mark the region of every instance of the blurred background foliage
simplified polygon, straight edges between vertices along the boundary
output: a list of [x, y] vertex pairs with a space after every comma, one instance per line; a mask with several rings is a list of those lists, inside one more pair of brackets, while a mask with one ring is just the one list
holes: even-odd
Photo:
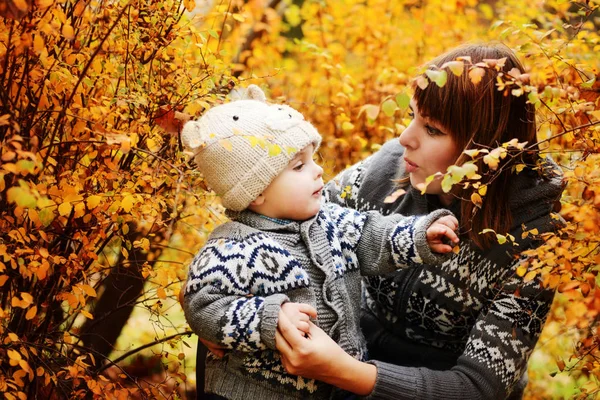
[[428, 60], [462, 42], [500, 40], [515, 50], [528, 69], [529, 82], [511, 94], [527, 96], [538, 108], [538, 135], [543, 151], [553, 157], [564, 170], [567, 184], [561, 213], [569, 225], [546, 243], [523, 272], [524, 280], [539, 276], [559, 291], [552, 312], [530, 363], [527, 399], [594, 397], [600, 392], [600, 370], [597, 327], [600, 304], [598, 273], [600, 266], [600, 174], [599, 170], [600, 18], [597, 0], [568, 1], [462, 0], [265, 0], [200, 2], [192, 0], [5, 0], [0, 6], [0, 391], [6, 399], [94, 397], [137, 398], [194, 398], [195, 337], [190, 335], [177, 299], [189, 262], [213, 228], [225, 220], [221, 206], [191, 167], [178, 135], [181, 125], [224, 99], [236, 88], [258, 83], [274, 102], [285, 101], [303, 113], [324, 135], [320, 155], [328, 177], [377, 150], [384, 141], [398, 136], [408, 123], [409, 82]]

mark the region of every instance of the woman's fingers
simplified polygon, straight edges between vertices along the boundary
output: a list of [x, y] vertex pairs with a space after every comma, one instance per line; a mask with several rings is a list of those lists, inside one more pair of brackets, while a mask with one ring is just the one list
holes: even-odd
[[[280, 333], [281, 338], [293, 349], [295, 347], [299, 345], [304, 338], [303, 336], [297, 328], [290, 320], [285, 313], [280, 313], [278, 322], [277, 333]], [[277, 335], [276, 337], [276, 346], [277, 344]]]
[[209, 341], [202, 338], [198, 338], [208, 349], [210, 351], [219, 358], [222, 358], [225, 354], [225, 348], [215, 343]]

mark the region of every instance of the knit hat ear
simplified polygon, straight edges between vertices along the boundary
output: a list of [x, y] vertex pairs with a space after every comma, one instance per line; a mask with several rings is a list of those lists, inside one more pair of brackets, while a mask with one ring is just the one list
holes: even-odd
[[265, 94], [262, 90], [261, 88], [254, 84], [252, 84], [248, 86], [247, 91], [247, 98], [251, 100], [255, 100], [260, 101], [266, 103], [266, 98]]
[[187, 148], [191, 150], [197, 149], [204, 145], [206, 145], [209, 139], [209, 133], [205, 131], [205, 127], [196, 121], [188, 121], [184, 126], [182, 130], [181, 135], [182, 144]]

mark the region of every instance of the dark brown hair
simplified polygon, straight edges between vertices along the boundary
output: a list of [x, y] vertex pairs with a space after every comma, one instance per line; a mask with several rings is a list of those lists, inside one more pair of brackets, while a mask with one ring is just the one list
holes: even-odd
[[[470, 57], [470, 61], [465, 61], [465, 69], [463, 75], [457, 76], [447, 68], [447, 81], [443, 88], [432, 82], [423, 90], [414, 83], [414, 97], [420, 114], [436, 121], [451, 135], [459, 149], [494, 148], [515, 138], [520, 142], [527, 142], [531, 145], [536, 142], [535, 108], [533, 104], [528, 104], [526, 94], [517, 97], [511, 94], [510, 89], [500, 91], [496, 81], [500, 72], [506, 74], [515, 67], [523, 74], [524, 69], [514, 53], [507, 47], [501, 44], [472, 44], [456, 48], [436, 58], [429, 63], [430, 68], [439, 69], [447, 62], [454, 61], [463, 57]], [[499, 233], [509, 232], [512, 222], [512, 217], [509, 202], [509, 189], [512, 174], [509, 168], [503, 168], [501, 172], [492, 178], [489, 174], [483, 176], [482, 183], [488, 183], [487, 193], [479, 210], [470, 200], [468, 192], [458, 186], [452, 191], [455, 195], [468, 199], [461, 201], [461, 228], [475, 244], [482, 248], [489, 248], [496, 240], [495, 236], [479, 234], [485, 228], [490, 228]], [[485, 73], [478, 85], [472, 82], [468, 73], [470, 66], [488, 60], [497, 60], [506, 58], [505, 64], [499, 71], [491, 66], [484, 68]], [[460, 165], [472, 158], [462, 153], [454, 164]], [[528, 155], [521, 161], [531, 165], [534, 161], [534, 155]], [[480, 159], [477, 163], [480, 172], [489, 170]]]

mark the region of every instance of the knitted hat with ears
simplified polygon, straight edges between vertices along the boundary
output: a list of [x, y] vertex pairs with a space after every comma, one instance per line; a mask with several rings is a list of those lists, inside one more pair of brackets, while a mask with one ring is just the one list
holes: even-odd
[[297, 111], [286, 105], [268, 104], [263, 91], [257, 85], [250, 85], [247, 90], [247, 99], [235, 101], [214, 107], [205, 113], [199, 120], [187, 122], [184, 126], [181, 135], [182, 143], [194, 153], [197, 166], [209, 187], [219, 195], [225, 208], [235, 211], [242, 211], [267, 188], [276, 176], [282, 172], [296, 153], [312, 143], [317, 150], [321, 140], [318, 131]]

